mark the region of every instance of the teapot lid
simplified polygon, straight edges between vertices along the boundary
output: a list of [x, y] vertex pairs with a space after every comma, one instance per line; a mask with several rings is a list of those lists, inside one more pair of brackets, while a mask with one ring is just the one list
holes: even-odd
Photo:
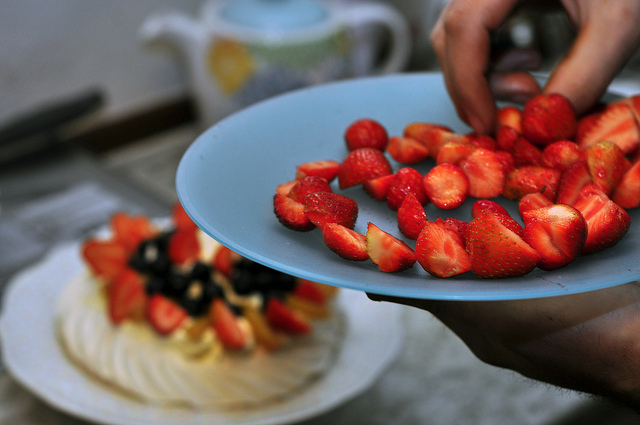
[[313, 0], [234, 0], [229, 2], [220, 9], [220, 17], [230, 23], [256, 29], [293, 30], [299, 29], [318, 24], [326, 20], [328, 15], [327, 9], [320, 2]]

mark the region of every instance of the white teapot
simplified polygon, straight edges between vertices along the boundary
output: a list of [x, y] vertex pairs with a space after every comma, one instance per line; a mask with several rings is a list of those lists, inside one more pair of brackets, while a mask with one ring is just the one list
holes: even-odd
[[[198, 20], [173, 11], [153, 14], [143, 24], [139, 32], [146, 42], [170, 42], [184, 55], [188, 66], [190, 83], [203, 124], [210, 125], [232, 112], [260, 100], [285, 91], [334, 80], [369, 74], [383, 74], [402, 71], [409, 57], [411, 48], [409, 27], [402, 15], [390, 6], [376, 3], [363, 3], [347, 4], [314, 0], [227, 0], [206, 2]], [[390, 35], [388, 53], [379, 64], [375, 59], [375, 37], [360, 36], [376, 26], [387, 28]]]

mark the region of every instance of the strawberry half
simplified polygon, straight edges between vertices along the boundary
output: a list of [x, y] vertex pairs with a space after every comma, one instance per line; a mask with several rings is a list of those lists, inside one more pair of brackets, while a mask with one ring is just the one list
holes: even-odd
[[496, 278], [517, 277], [525, 275], [534, 269], [540, 259], [540, 254], [515, 233], [510, 230], [499, 221], [498, 214], [484, 213], [469, 222], [466, 247], [471, 259], [472, 271], [481, 278]]
[[303, 202], [306, 195], [316, 192], [333, 192], [327, 181], [323, 178], [315, 176], [307, 176], [300, 180], [294, 185], [291, 188], [287, 195], [289, 197], [297, 202]]
[[305, 214], [312, 223], [321, 229], [328, 223], [337, 223], [351, 229], [354, 228], [358, 214], [358, 204], [352, 199], [343, 195], [331, 192], [315, 192], [307, 195], [304, 199], [304, 210]]
[[348, 260], [355, 261], [363, 261], [369, 258], [367, 251], [365, 236], [351, 229], [337, 223], [327, 223], [322, 229], [323, 240], [329, 249], [341, 257]]
[[556, 199], [561, 173], [559, 170], [545, 167], [535, 166], [525, 166], [516, 169], [509, 173], [506, 178], [503, 195], [506, 199], [519, 200], [528, 193], [533, 193], [537, 192], [542, 193], [548, 198], [554, 200]]
[[172, 208], [172, 220], [177, 228], [183, 228], [185, 227], [190, 228], [197, 227], [195, 223], [191, 219], [186, 212], [180, 202], [175, 202]]
[[471, 270], [471, 259], [464, 246], [463, 240], [457, 232], [450, 230], [440, 217], [434, 222], [430, 222], [426, 223], [416, 242], [416, 257], [419, 264], [431, 275], [445, 278], [465, 273]]
[[265, 309], [265, 316], [269, 324], [275, 328], [280, 330], [288, 334], [297, 335], [308, 334], [311, 330], [311, 326], [306, 317], [297, 311], [290, 308], [277, 298], [273, 297], [267, 301]]
[[464, 142], [449, 142], [444, 145], [440, 149], [436, 158], [436, 163], [439, 164], [448, 163], [458, 165], [472, 153], [476, 148], [468, 143]]
[[274, 213], [281, 224], [290, 229], [297, 231], [309, 231], [315, 228], [315, 226], [305, 214], [305, 205], [277, 192], [274, 196]]
[[314, 176], [322, 178], [329, 182], [333, 181], [338, 175], [340, 168], [340, 163], [333, 160], [319, 160], [304, 163], [296, 167], [296, 179], [299, 180], [309, 176]]
[[375, 178], [387, 175], [392, 174], [392, 169], [390, 164], [384, 153], [376, 149], [370, 148], [361, 148], [350, 152], [341, 164], [338, 179], [340, 189], [345, 189], [365, 182]]
[[640, 204], [640, 161], [638, 161], [628, 169], [622, 177], [611, 198], [615, 202], [621, 207], [627, 209], [637, 208]]
[[447, 210], [458, 208], [467, 199], [470, 189], [469, 179], [461, 168], [453, 164], [445, 163], [436, 166], [431, 169], [424, 178], [423, 182], [426, 194], [431, 203], [438, 208]]
[[369, 180], [363, 183], [363, 187], [366, 193], [374, 199], [381, 201], [386, 200], [386, 197], [392, 182], [395, 178], [395, 174], [391, 174]]
[[586, 124], [581, 124], [581, 130], [575, 140], [583, 150], [603, 140], [607, 140], [617, 145], [626, 154], [633, 152], [640, 143], [640, 128], [635, 118], [633, 110], [627, 102], [619, 101], [610, 104], [606, 106], [605, 110], [594, 116], [588, 116]]
[[398, 226], [403, 235], [410, 239], [415, 240], [428, 220], [423, 206], [415, 197], [412, 193], [408, 193], [397, 212]]
[[122, 243], [114, 241], [104, 241], [96, 239], [89, 239], [83, 243], [81, 248], [82, 256], [91, 270], [95, 275], [103, 278], [109, 280], [113, 278], [127, 265], [129, 257], [128, 251]]
[[174, 263], [179, 264], [183, 264], [194, 261], [198, 258], [200, 251], [200, 243], [198, 239], [196, 229], [192, 228], [183, 228], [181, 229], [177, 229], [169, 239], [168, 250], [169, 259]]
[[468, 177], [469, 181], [469, 196], [480, 198], [492, 198], [500, 195], [504, 187], [505, 179], [505, 175], [500, 162], [494, 152], [483, 148], [478, 148], [471, 153], [466, 159], [461, 162], [460, 167]]
[[553, 205], [552, 201], [540, 192], [533, 192], [535, 193], [530, 193], [522, 197], [519, 202], [518, 207], [520, 217], [523, 217], [524, 212]]
[[569, 166], [562, 172], [558, 188], [558, 195], [556, 201], [558, 203], [573, 205], [578, 198], [583, 188], [593, 183], [589, 169], [587, 165], [584, 161], [582, 161]]
[[499, 108], [497, 114], [497, 125], [498, 131], [502, 128], [507, 126], [512, 128], [519, 132], [523, 131], [522, 130], [522, 114], [521, 110], [514, 106], [504, 106], [506, 107]]
[[369, 257], [373, 263], [377, 265], [380, 270], [384, 272], [399, 272], [408, 269], [414, 265], [416, 258], [414, 250], [404, 242], [396, 237], [382, 230], [372, 223], [368, 223], [366, 238], [367, 250]]
[[471, 213], [474, 218], [477, 217], [485, 211], [488, 211], [496, 214], [509, 215], [508, 211], [502, 206], [496, 202], [491, 200], [485, 199], [479, 199], [481, 200], [476, 200], [472, 206]]
[[145, 283], [141, 275], [135, 271], [127, 267], [122, 269], [113, 280], [108, 287], [107, 298], [107, 308], [109, 317], [112, 323], [117, 324], [122, 323], [125, 319], [133, 317], [143, 317], [147, 301], [147, 296], [145, 290]]
[[372, 119], [365, 119], [367, 118], [357, 120], [347, 127], [344, 136], [345, 142], [348, 150], [353, 151], [360, 148], [372, 148], [380, 151], [384, 151], [389, 141], [386, 129], [378, 122]]
[[237, 253], [225, 246], [221, 246], [215, 254], [212, 259], [212, 264], [215, 269], [225, 276], [230, 277], [235, 263], [242, 257]]
[[522, 132], [526, 139], [537, 145], [545, 146], [553, 142], [560, 140], [570, 140], [574, 137], [577, 127], [577, 119], [574, 107], [567, 98], [557, 93], [553, 93], [548, 95], [540, 95], [536, 96], [527, 102], [522, 111]]
[[237, 317], [222, 298], [217, 298], [212, 301], [209, 313], [209, 319], [212, 326], [216, 333], [216, 335], [226, 349], [239, 350], [245, 348], [248, 343], [247, 337], [240, 326]]
[[386, 150], [392, 158], [402, 164], [416, 164], [423, 161], [429, 157], [429, 151], [426, 145], [416, 139], [409, 137], [399, 137], [395, 136], [390, 138]]
[[[118, 212], [113, 214], [110, 221], [113, 232], [113, 239], [122, 243], [131, 255], [134, 251], [143, 240], [148, 239], [155, 235], [157, 232], [148, 217], [141, 215], [133, 216], [123, 212]], [[189, 227], [196, 227], [194, 224]]]
[[542, 165], [543, 154], [541, 150], [532, 143], [523, 137], [518, 137], [514, 142], [512, 151], [511, 152], [513, 156], [515, 165], [516, 167], [520, 167], [530, 165], [538, 166]]
[[523, 212], [524, 230], [524, 240], [542, 256], [537, 266], [544, 270], [553, 270], [564, 266], [575, 260], [582, 252], [587, 236], [587, 224], [581, 213], [574, 207], [564, 204], [556, 204]]
[[542, 153], [541, 165], [550, 168], [554, 168], [561, 171], [574, 163], [582, 161], [585, 156], [583, 151], [579, 148], [577, 144], [571, 141], [557, 141], [545, 147]]
[[629, 167], [623, 151], [615, 144], [609, 141], [601, 141], [589, 147], [585, 150], [586, 161], [593, 182], [597, 185], [609, 196], [613, 193], [623, 175]]
[[423, 205], [427, 203], [428, 199], [424, 189], [423, 179], [423, 175], [415, 169], [410, 167], [404, 167], [396, 172], [394, 178], [389, 187], [386, 198], [387, 203], [390, 209], [397, 211], [403, 202], [405, 197], [408, 193], [412, 193], [418, 201]]
[[149, 322], [156, 331], [162, 335], [168, 335], [179, 327], [188, 317], [188, 313], [180, 306], [175, 302], [164, 296], [159, 294], [153, 294], [148, 301], [146, 311], [146, 317]]

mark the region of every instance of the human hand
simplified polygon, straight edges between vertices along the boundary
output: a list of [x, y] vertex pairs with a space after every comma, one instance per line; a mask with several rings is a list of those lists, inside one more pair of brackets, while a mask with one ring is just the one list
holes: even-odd
[[591, 292], [548, 298], [501, 301], [446, 301], [410, 299], [368, 294], [372, 300], [399, 303], [429, 311], [459, 336], [478, 358], [487, 363], [516, 371], [527, 377], [562, 387], [606, 397], [640, 410], [640, 283], [631, 283]]
[[[634, 53], [640, 44], [640, 1], [564, 0], [556, 3], [561, 3], [577, 33], [574, 44], [552, 73], [545, 87], [540, 89], [531, 75], [517, 70], [494, 73], [490, 62], [490, 36], [507, 18], [519, 2], [518, 0], [451, 0], [440, 17], [431, 34], [431, 41], [441, 66], [447, 88], [461, 118], [478, 133], [490, 133], [494, 130], [496, 116], [495, 95], [522, 103], [540, 92], [562, 94], [571, 101], [578, 114], [583, 113], [596, 103], [614, 77]], [[535, 5], [549, 2], [539, 0], [530, 4]]]

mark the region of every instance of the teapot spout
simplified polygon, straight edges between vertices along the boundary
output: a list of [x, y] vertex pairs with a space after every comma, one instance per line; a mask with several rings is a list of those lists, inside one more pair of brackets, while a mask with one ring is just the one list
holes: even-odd
[[152, 45], [159, 44], [165, 44], [177, 49], [188, 56], [204, 36], [205, 30], [202, 24], [180, 12], [174, 11], [166, 11], [156, 13], [148, 17], [143, 23], [139, 30], [139, 35], [146, 44]]

